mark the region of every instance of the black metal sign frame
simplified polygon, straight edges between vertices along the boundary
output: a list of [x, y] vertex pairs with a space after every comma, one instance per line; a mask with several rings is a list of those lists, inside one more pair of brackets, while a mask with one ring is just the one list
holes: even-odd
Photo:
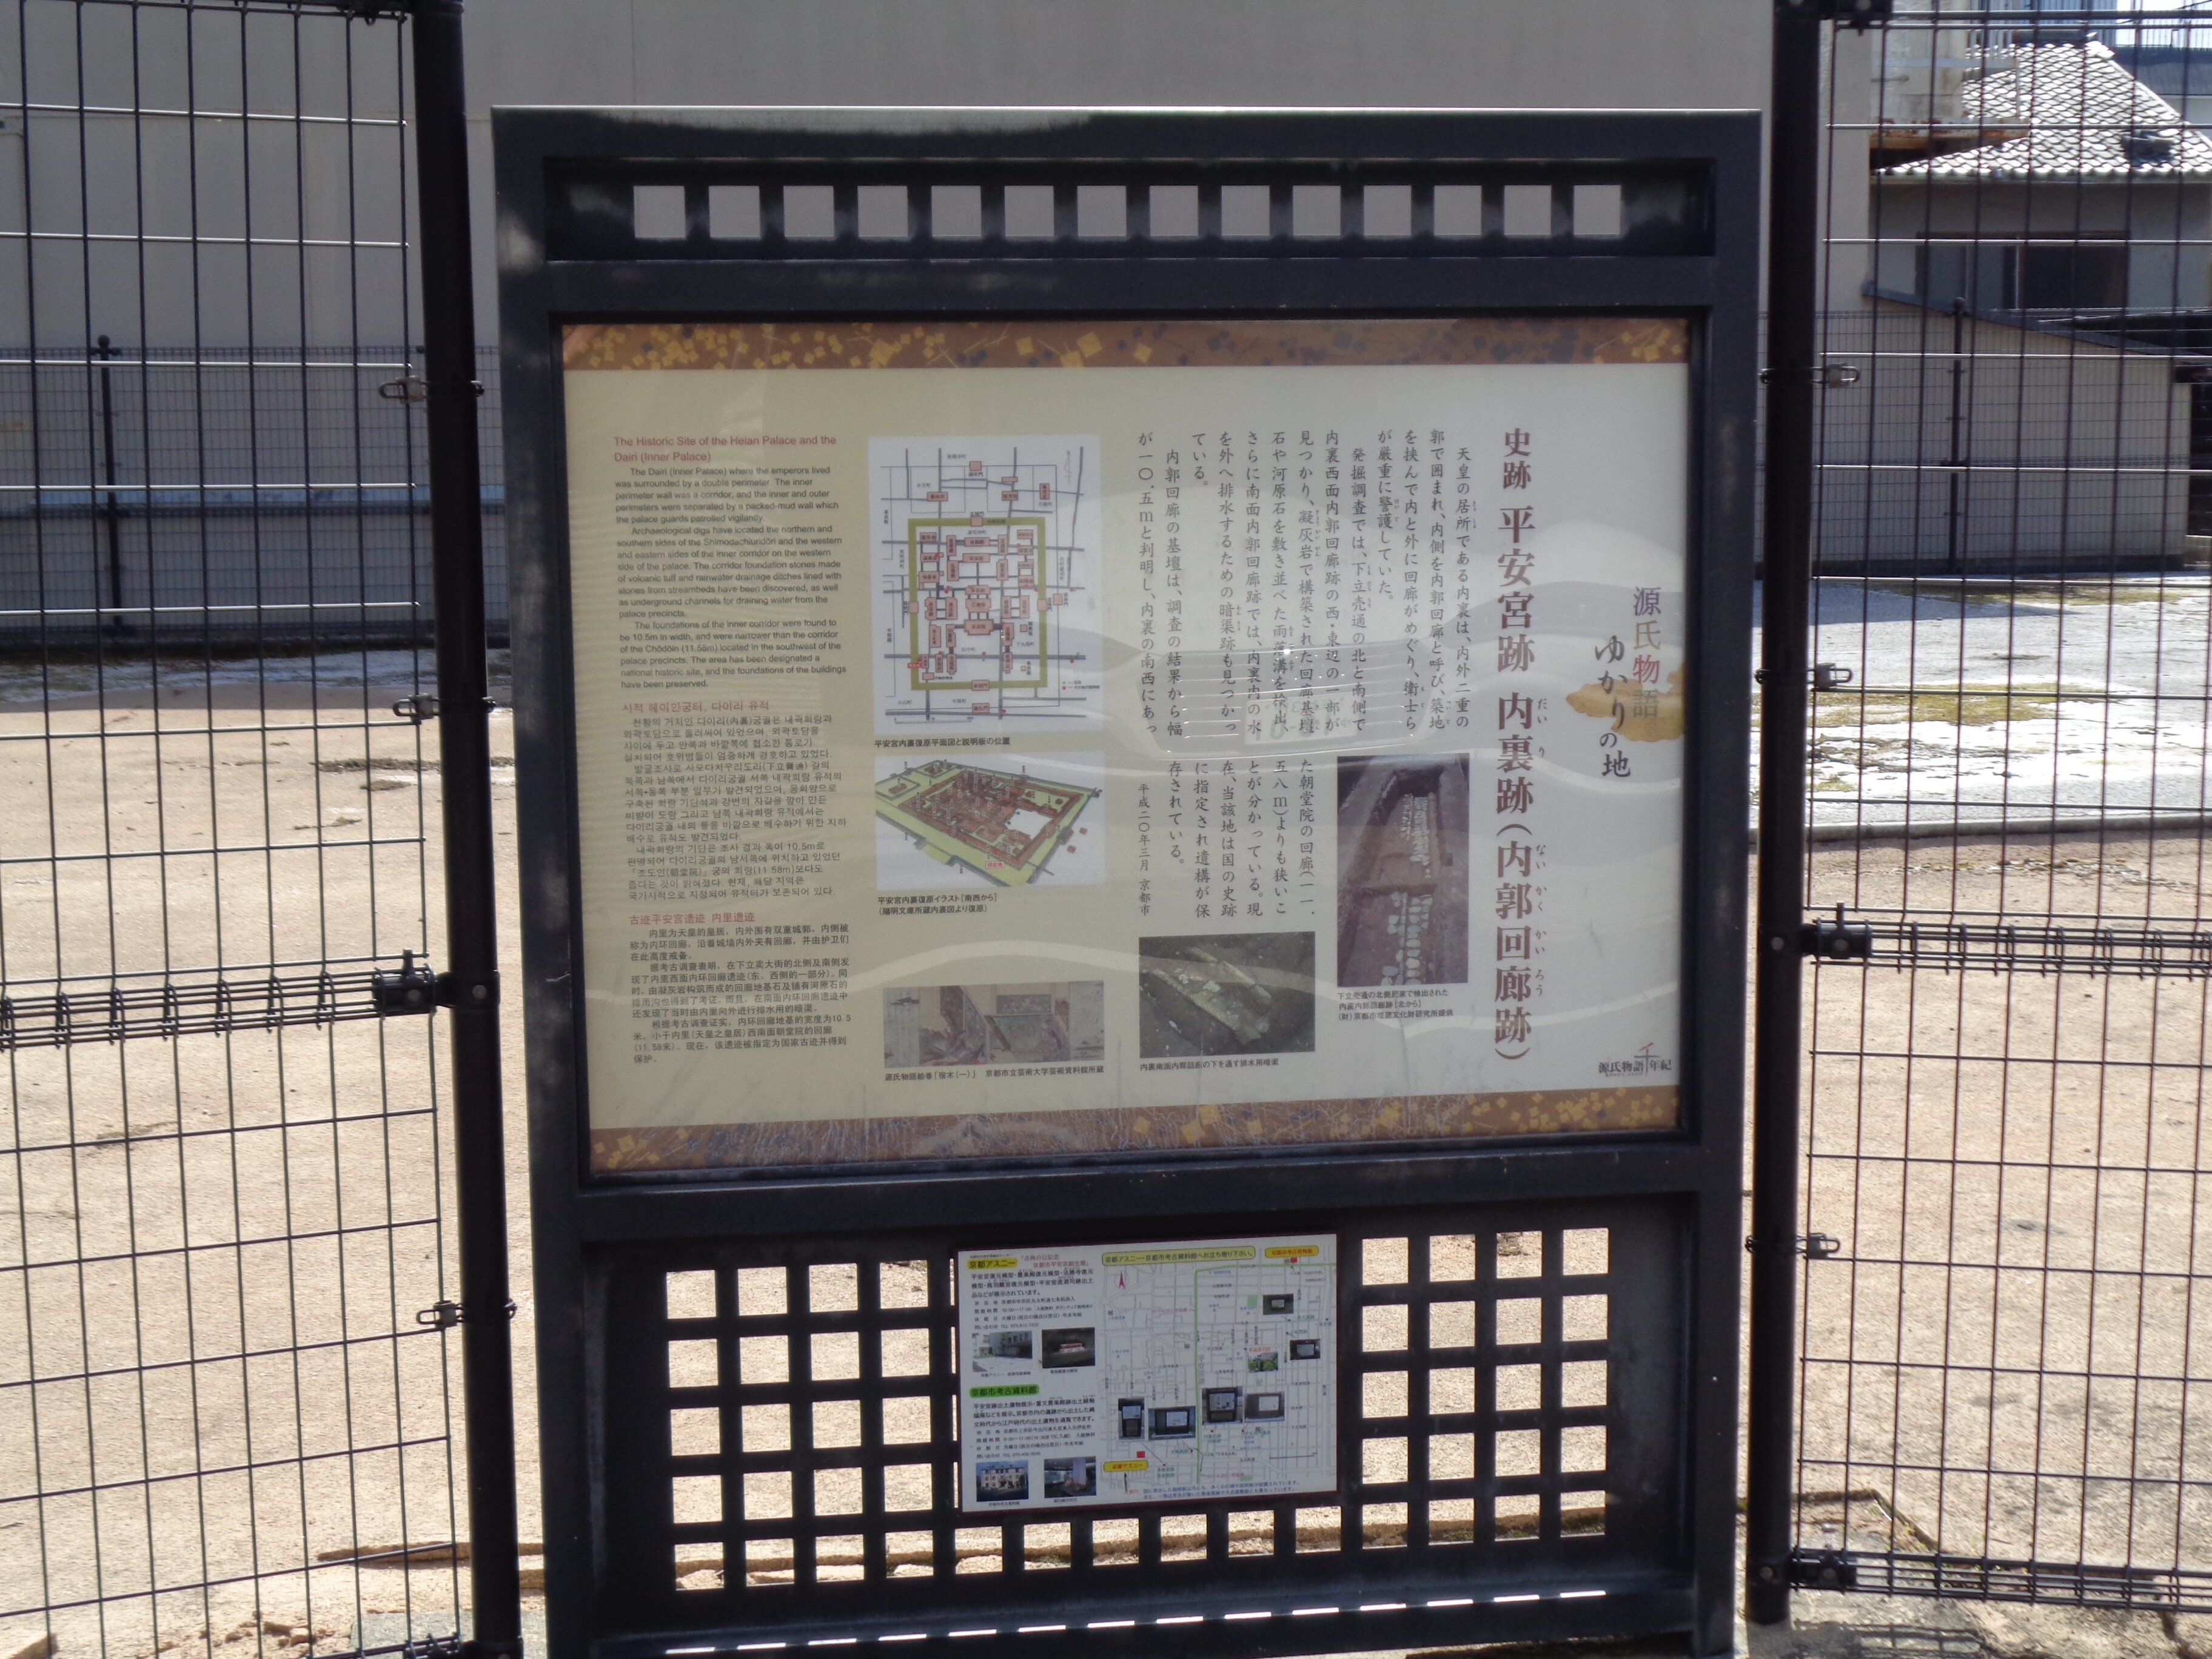
[[[1759, 131], [1755, 113], [799, 110], [500, 110], [495, 113], [550, 1650], [556, 1659], [879, 1642], [989, 1651], [1253, 1655], [1677, 1632], [1698, 1655], [1729, 1651], [1733, 1617], [1746, 811]], [[719, 319], [1587, 315], [1602, 312], [1686, 320], [1692, 385], [1680, 1129], [1640, 1134], [594, 1179], [586, 1158], [578, 814], [559, 331], [571, 322]], [[1003, 1243], [1188, 1238], [1299, 1231], [1342, 1240], [1340, 1482], [1335, 1504], [1192, 1504], [1169, 1513], [976, 1517], [958, 1510], [951, 1262], [957, 1249]], [[932, 237], [929, 185], [981, 185], [983, 234], [957, 243]], [[1170, 241], [1149, 235], [1140, 185], [1195, 185], [1199, 234]], [[830, 186], [836, 224], [826, 240], [787, 239], [778, 204], [787, 183]], [[708, 189], [731, 182], [761, 185], [761, 224], [741, 240], [714, 236]], [[908, 186], [908, 236], [863, 239], [855, 208], [860, 185]], [[1559, 1455], [1577, 1429], [1610, 1446], [1594, 1524]], [[1002, 191], [1011, 182], [1052, 186], [1053, 234], [1009, 239]], [[1410, 185], [1410, 235], [1364, 236], [1359, 185]], [[684, 235], [640, 240], [633, 186], [681, 185]], [[1550, 186], [1552, 234], [1504, 235], [1504, 187]], [[1295, 235], [1294, 186], [1343, 186], [1337, 234]], [[1267, 234], [1223, 235], [1223, 185], [1267, 186]], [[1079, 234], [1079, 189], [1129, 186], [1121, 234]], [[1480, 232], [1438, 235], [1433, 206], [1440, 184], [1480, 188]], [[1575, 187], [1620, 187], [1619, 234], [1575, 234]], [[708, 1452], [672, 1447], [671, 1411], [711, 1412], [721, 1434]], [[719, 1481], [720, 1518], [678, 1520], [672, 1481]], [[1516, 1431], [1544, 1448], [1541, 1475], [1502, 1474], [1492, 1448]], [[711, 1273], [709, 1302], [676, 1309], [660, 1288], [678, 1271]], [[818, 1475], [858, 1470], [858, 1510], [817, 1504]], [[1540, 1366], [1541, 1397], [1501, 1398], [1503, 1361]], [[924, 1401], [927, 1437], [899, 1438], [885, 1401]], [[1610, 1384], [1581, 1405], [1559, 1379], [1599, 1361]], [[669, 1355], [683, 1342], [715, 1356], [705, 1376], [673, 1376]], [[1610, 1257], [1576, 1261], [1570, 1234], [1609, 1229]], [[1462, 1341], [1428, 1319], [1444, 1300], [1474, 1310]], [[1506, 1299], [1541, 1309], [1534, 1336], [1500, 1325]], [[671, 1565], [685, 1553], [721, 1571], [685, 1589]], [[1474, 1241], [1448, 1282], [1431, 1243]], [[918, 1478], [929, 1497], [903, 1520], [892, 1488]], [[1601, 1294], [1613, 1312], [1594, 1335], [1574, 1310]], [[1375, 1414], [1364, 1383], [1381, 1376], [1399, 1403]], [[750, 1368], [756, 1343], [775, 1344], [779, 1372]], [[1465, 1443], [1466, 1478], [1447, 1472], [1443, 1449]], [[786, 1494], [763, 1520], [745, 1495]]]

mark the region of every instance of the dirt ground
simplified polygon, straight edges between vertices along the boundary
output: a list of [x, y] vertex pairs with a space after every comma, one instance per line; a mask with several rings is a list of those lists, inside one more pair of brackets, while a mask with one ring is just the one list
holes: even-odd
[[[396, 1616], [398, 1629], [450, 1628], [457, 1576], [444, 1436], [457, 1425], [458, 1387], [415, 1313], [453, 1291], [450, 1193], [438, 1202], [441, 1053], [431, 1022], [393, 1020], [15, 1054], [0, 1230], [0, 1659], [41, 1628], [44, 1602], [61, 1653], [293, 1655], [347, 1646], [357, 1610]], [[2206, 1565], [2212, 1517], [2212, 1206], [2202, 1203], [2206, 981], [1822, 968], [1813, 976], [1806, 1231], [1834, 1237], [1838, 1254], [1806, 1267], [1808, 1535], [1867, 1547]], [[0, 969], [9, 981], [440, 951], [435, 737], [337, 697], [258, 691], [107, 708], [0, 707]], [[1812, 890], [1817, 903], [2016, 915], [2061, 912], [2198, 928], [2207, 841], [2194, 834], [1948, 846], [1923, 841], [1818, 848]], [[2191, 1620], [1806, 1595], [1795, 1633], [1755, 1632], [1759, 1654], [2212, 1654], [2212, 1638]], [[520, 996], [505, 1004], [523, 1533], [538, 1535]], [[495, 722], [504, 959], [516, 963], [511, 739], [503, 714]]]

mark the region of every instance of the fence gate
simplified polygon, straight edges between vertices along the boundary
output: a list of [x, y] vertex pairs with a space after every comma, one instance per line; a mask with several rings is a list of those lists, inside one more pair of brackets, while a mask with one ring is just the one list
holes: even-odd
[[[0, 1037], [8, 1084], [0, 1194], [0, 1644], [44, 1636], [72, 1655], [337, 1653], [458, 1638], [468, 1532], [507, 1565], [477, 1616], [492, 1649], [513, 1637], [513, 1469], [506, 1445], [495, 1013], [455, 1012], [459, 1070], [441, 1077], [429, 1012], [447, 992], [490, 985], [488, 793], [467, 280], [456, 13], [440, 7], [15, 0], [0, 77]], [[461, 1514], [446, 1327], [490, 1305], [466, 1328], [476, 1480]]]
[[1767, 772], [1772, 918], [1802, 903], [1814, 959], [1802, 1013], [1778, 996], [1761, 1012], [1760, 1238], [1792, 1246], [1760, 1257], [1753, 1362], [1753, 1607], [1778, 1615], [1787, 1583], [2118, 1607], [2212, 1607], [2212, 1212], [2206, 1202], [2208, 711], [2212, 687], [2204, 511], [2212, 311], [2212, 144], [2200, 127], [2212, 87], [2212, 28], [2198, 13], [1982, 12], [1944, 4], [1852, 29], [1786, 18], [1778, 83], [1781, 155], [1827, 219], [1777, 227], [1778, 259], [1802, 257], [1805, 356], [1785, 361], [1778, 274], [1773, 398], [1817, 399], [1808, 593], [1787, 556], [1769, 566], [1766, 718], [1809, 743], [1809, 788]]
[[550, 1651], [564, 1657], [913, 1640], [986, 1652], [1300, 1653], [1533, 1636], [1681, 1632], [1700, 1654], [1729, 1647], [1747, 574], [1757, 122], [1752, 118], [873, 111], [507, 112], [496, 117], [526, 909]]

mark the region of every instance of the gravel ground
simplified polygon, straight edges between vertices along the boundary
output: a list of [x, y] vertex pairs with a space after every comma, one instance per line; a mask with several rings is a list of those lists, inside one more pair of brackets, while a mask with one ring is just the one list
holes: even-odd
[[1850, 683], [1816, 699], [1814, 822], [1889, 823], [2076, 814], [2208, 811], [2206, 695], [2212, 688], [2212, 592], [2203, 576], [2189, 573], [2002, 591], [1991, 586], [1827, 581], [1817, 584], [1814, 660], [1837, 665]]
[[[32, 1270], [5, 1277], [0, 1331], [30, 1333], [31, 1352], [0, 1358], [0, 1380], [43, 1379], [0, 1394], [0, 1609], [78, 1598], [92, 1586], [228, 1578], [219, 1588], [58, 1614], [59, 1651], [297, 1656], [348, 1644], [357, 1606], [410, 1623], [449, 1624], [455, 1564], [359, 1556], [453, 1537], [440, 1446], [453, 1405], [435, 1337], [412, 1335], [412, 1311], [450, 1292], [450, 1237], [434, 1227], [436, 1049], [428, 1026], [387, 1022], [18, 1054], [10, 1108], [20, 1177], [0, 1191], [0, 1249]], [[2212, 1257], [2212, 1207], [2200, 1205], [2203, 984], [1831, 969], [1818, 974], [1809, 1133], [1817, 1158], [1805, 1226], [1838, 1237], [1842, 1254], [1808, 1269], [1808, 1341], [1817, 1358], [1850, 1350], [1874, 1366], [1808, 1374], [1808, 1489], [1830, 1492], [1808, 1521], [1861, 1547], [1940, 1534], [1947, 1549], [2072, 1559], [2201, 1559], [2212, 1512], [2178, 1494], [2212, 1478], [2207, 1391], [2134, 1385], [2136, 1376], [2212, 1376], [2212, 1319], [2199, 1264]], [[436, 865], [438, 777], [409, 726], [362, 723], [360, 702], [246, 684], [159, 707], [0, 708], [0, 801], [52, 800], [54, 811], [0, 814], [0, 856], [203, 848], [194, 857], [4, 866], [0, 915], [11, 978], [40, 960], [141, 968], [219, 960], [282, 960], [440, 945], [420, 867]], [[1978, 842], [1960, 855], [1923, 842], [1818, 850], [1816, 902], [2195, 921], [2207, 846], [2190, 835]], [[2202, 1620], [1806, 1595], [1793, 1632], [1752, 1632], [1759, 1654], [2212, 1654]], [[524, 1534], [537, 1534], [519, 996], [507, 1000]], [[2046, 1478], [2008, 1483], [1958, 1473], [2033, 1456]], [[516, 961], [513, 867], [501, 865], [507, 961]], [[34, 1514], [17, 1493], [95, 1487]], [[1913, 1365], [1940, 1348], [1949, 1384], [1931, 1389]], [[513, 792], [501, 781], [499, 851], [511, 854]], [[0, 1657], [36, 1621], [0, 1615]], [[326, 1559], [310, 1574], [276, 1573], [304, 1552]], [[356, 1116], [371, 1079], [385, 1109]]]

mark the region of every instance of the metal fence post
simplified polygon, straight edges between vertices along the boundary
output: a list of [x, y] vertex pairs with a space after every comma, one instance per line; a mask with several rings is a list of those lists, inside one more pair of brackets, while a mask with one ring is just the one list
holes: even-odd
[[462, 1296], [461, 1321], [473, 1634], [465, 1649], [471, 1659], [520, 1654], [514, 1416], [489, 742], [478, 442], [461, 9], [459, 0], [414, 0], [415, 162], [418, 187], [423, 331], [447, 928], [447, 971], [440, 1000], [449, 1008]]
[[1774, 21], [1769, 168], [1769, 306], [1759, 751], [1759, 813], [1753, 1105], [1753, 1181], [1747, 1439], [1747, 1613], [1753, 1621], [1773, 1624], [1788, 1617], [1794, 1437], [1800, 1033], [1806, 755], [1820, 191], [1821, 5], [1819, 0], [1778, 0]]

